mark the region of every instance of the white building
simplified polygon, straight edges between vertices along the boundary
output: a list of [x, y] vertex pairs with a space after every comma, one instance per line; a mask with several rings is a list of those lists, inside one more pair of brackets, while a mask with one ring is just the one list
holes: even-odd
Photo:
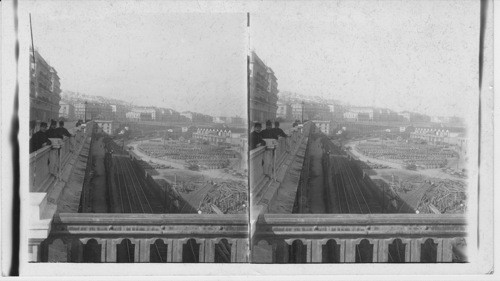
[[116, 126], [114, 121], [110, 120], [96, 120], [95, 122], [100, 129], [105, 133], [109, 135], [113, 135]]
[[126, 113], [126, 117], [128, 120], [135, 121], [139, 121], [140, 119], [140, 115], [141, 117], [140, 113], [136, 112], [132, 112], [134, 111], [130, 112], [128, 112]]
[[157, 110], [153, 108], [133, 108], [131, 111], [139, 114], [140, 120], [157, 120]]
[[74, 120], [75, 118], [75, 107], [71, 104], [68, 103], [68, 102], [61, 100], [59, 103], [60, 107], [59, 112], [59, 117], [63, 117], [69, 120]]
[[328, 135], [332, 134], [333, 129], [332, 122], [330, 121], [314, 120], [312, 121], [320, 131], [326, 135]]

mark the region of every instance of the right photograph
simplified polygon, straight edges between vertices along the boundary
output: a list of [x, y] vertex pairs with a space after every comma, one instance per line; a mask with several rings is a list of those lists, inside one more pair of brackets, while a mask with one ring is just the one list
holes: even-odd
[[333, 1], [328, 3], [305, 4], [302, 10], [283, 9], [281, 13], [262, 12], [249, 13], [250, 49], [248, 54], [249, 120], [249, 161], [251, 252], [251, 263], [468, 263], [467, 241], [467, 219], [472, 183], [477, 182], [477, 144], [477, 123], [478, 118], [480, 25], [480, 1]]

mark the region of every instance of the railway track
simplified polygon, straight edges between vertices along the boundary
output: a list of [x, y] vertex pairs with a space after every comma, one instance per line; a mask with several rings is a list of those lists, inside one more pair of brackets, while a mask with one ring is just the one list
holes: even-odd
[[[148, 187], [145, 181], [139, 177], [136, 170], [133, 166], [130, 159], [126, 157], [113, 157], [115, 173], [114, 173], [117, 186], [119, 201], [121, 204], [121, 209], [122, 213], [158, 213], [158, 209], [161, 211], [163, 207], [158, 208], [161, 203], [155, 203], [150, 199], [151, 195], [147, 189]], [[132, 251], [130, 243], [126, 243], [127, 262], [134, 262], [131, 258], [131, 251]], [[159, 261], [162, 262], [166, 262], [162, 256], [158, 245], [154, 244], [155, 252]]]
[[341, 156], [331, 156], [329, 161], [330, 165], [326, 168], [330, 171], [330, 184], [326, 187], [329, 189], [326, 194], [325, 199], [330, 201], [324, 204], [331, 206], [328, 212], [335, 213], [354, 213], [363, 214], [380, 213], [382, 209], [381, 205], [369, 190], [370, 188], [365, 181], [354, 172], [349, 160]]
[[115, 173], [114, 172], [118, 193], [114, 196], [118, 196], [120, 204], [120, 208], [123, 213], [163, 213], [164, 207], [160, 197], [151, 190], [143, 176], [141, 176], [139, 171], [132, 164], [131, 160], [127, 157], [113, 157]]

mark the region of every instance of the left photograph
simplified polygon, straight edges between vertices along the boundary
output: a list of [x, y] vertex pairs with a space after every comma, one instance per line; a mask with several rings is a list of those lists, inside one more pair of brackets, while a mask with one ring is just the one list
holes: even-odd
[[[247, 64], [246, 14], [180, 13], [115, 13], [111, 12], [81, 13], [79, 9], [64, 6], [57, 9], [32, 10], [29, 14], [29, 44], [21, 46], [22, 52], [29, 53], [29, 93], [21, 93], [22, 99], [29, 100], [29, 120], [22, 117], [21, 122], [29, 122], [29, 203], [28, 256], [30, 262], [134, 263], [248, 263], [248, 211], [247, 158], [248, 148], [246, 72]], [[46, 1], [47, 5], [56, 7], [56, 1]]]

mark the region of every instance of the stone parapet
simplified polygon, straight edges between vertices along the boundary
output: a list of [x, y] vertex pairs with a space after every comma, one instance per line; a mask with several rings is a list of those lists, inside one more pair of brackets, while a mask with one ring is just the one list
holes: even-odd
[[256, 230], [253, 239], [254, 248], [262, 248], [255, 253], [267, 253], [265, 257], [258, 256], [258, 260], [267, 260], [268, 262], [291, 263], [299, 262], [303, 263], [374, 262], [442, 262], [465, 261], [458, 258], [464, 251], [466, 232], [466, 218], [462, 215], [435, 215], [391, 214], [366, 215], [354, 214], [327, 214], [323, 215], [315, 214], [265, 214], [260, 216], [256, 224]]

